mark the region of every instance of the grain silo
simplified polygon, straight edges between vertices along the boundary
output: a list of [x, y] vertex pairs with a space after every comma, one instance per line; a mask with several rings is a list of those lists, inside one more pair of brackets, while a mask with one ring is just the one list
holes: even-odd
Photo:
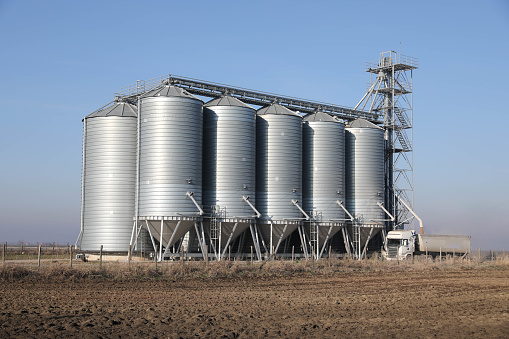
[[303, 208], [311, 216], [311, 220], [305, 223], [305, 228], [316, 258], [320, 257], [328, 240], [340, 230], [346, 220], [343, 202], [345, 198], [345, 138], [344, 125], [335, 118], [323, 112], [319, 112], [306, 116], [303, 120]]
[[235, 98], [227, 95], [213, 100], [204, 105], [203, 174], [203, 201], [204, 209], [208, 217], [205, 226], [210, 239], [211, 249], [219, 260], [223, 257], [226, 251], [233, 241], [253, 223], [257, 213], [254, 208], [255, 200], [255, 168], [256, 110]]
[[103, 251], [118, 252], [127, 252], [129, 248], [135, 207], [137, 110], [136, 106], [123, 102], [117, 102], [113, 104], [84, 117], [83, 144], [82, 199], [81, 231], [78, 240], [81, 250], [88, 251], [98, 251], [103, 244]]
[[350, 233], [354, 242], [354, 248], [358, 255], [361, 247], [365, 247], [370, 238], [374, 236], [383, 227], [385, 214], [381, 206], [384, 201], [384, 130], [377, 126], [363, 119], [357, 119], [345, 128], [346, 154], [346, 208], [355, 218], [354, 228], [350, 228]]
[[304, 212], [300, 206], [302, 198], [302, 166], [301, 162], [302, 156], [302, 120], [299, 115], [278, 104], [274, 104], [257, 111], [256, 170], [256, 206], [261, 215], [259, 222], [260, 231], [266, 247], [270, 253], [276, 252], [282, 241], [295, 230], [299, 227], [303, 219]]
[[166, 252], [174, 244], [200, 220], [203, 213], [201, 208], [202, 194], [202, 109], [203, 102], [182, 89], [171, 85], [164, 85], [142, 95], [139, 100], [140, 104], [139, 159], [139, 176], [138, 181], [139, 189], [137, 217], [140, 222], [145, 224], [153, 237], [158, 242], [160, 260], [162, 260], [164, 247]]

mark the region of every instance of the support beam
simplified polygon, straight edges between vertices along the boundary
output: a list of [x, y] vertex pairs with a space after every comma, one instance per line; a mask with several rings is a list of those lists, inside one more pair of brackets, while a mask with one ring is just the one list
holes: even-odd
[[300, 225], [298, 228], [299, 235], [301, 240], [301, 244], [303, 248], [304, 253], [306, 260], [307, 260], [309, 256], [307, 246], [307, 244], [305, 236], [305, 232], [303, 228], [303, 225]]
[[[179, 220], [170, 238], [170, 239], [167, 244], [165, 249], [164, 254], [161, 255], [160, 261], [162, 261], [164, 257], [164, 255], [166, 255], [168, 251], [171, 246], [169, 245], [172, 243], [176, 233], [177, 233], [178, 230], [181, 223], [181, 220]], [[162, 249], [162, 243], [161, 241], [160, 246]], [[161, 240], [162, 238], [162, 233], [161, 235]]]
[[349, 212], [346, 208], [345, 209], [344, 202], [342, 201], [336, 200], [336, 202], [344, 211], [349, 217], [350, 219], [350, 221], [354, 222], [355, 220], [355, 219]]
[[292, 204], [294, 204], [300, 211], [305, 217], [306, 220], [309, 220], [310, 218], [308, 214], [304, 211], [298, 203], [300, 201], [296, 200], [292, 200]]
[[368, 112], [343, 106], [275, 94], [216, 83], [169, 74], [145, 81], [137, 81], [137, 83], [123, 88], [115, 94], [117, 100], [121, 98], [127, 101], [133, 102], [145, 93], [151, 90], [170, 84], [183, 88], [190, 93], [196, 95], [214, 98], [218, 98], [226, 94], [237, 98], [248, 104], [262, 106], [266, 106], [274, 103], [278, 103], [294, 111], [305, 113], [313, 113], [319, 110], [329, 114], [334, 115], [343, 120], [347, 121], [351, 121], [361, 117], [375, 123], [382, 124], [381, 117], [377, 112]]
[[262, 216], [258, 211], [252, 204], [249, 200], [251, 198], [248, 196], [243, 196], [243, 200], [248, 204], [255, 213], [256, 214], [256, 218], [260, 218]]
[[383, 205], [383, 203], [377, 202], [377, 205], [390, 217], [390, 221], [394, 221], [395, 219], [395, 217], [386, 209], [385, 208]]
[[[329, 229], [328, 233], [324, 241], [321, 251], [320, 250], [319, 258], [321, 258], [325, 249], [331, 233], [334, 226], [331, 225]], [[319, 236], [318, 232], [317, 231], [317, 236]]]
[[350, 248], [350, 243], [348, 237], [348, 232], [343, 226], [342, 228], [342, 232], [345, 248], [345, 249], [347, 252], [348, 257], [352, 256], [351, 255]]
[[194, 192], [186, 192], [186, 196], [190, 198], [195, 205], [199, 211], [199, 216], [204, 215], [204, 211], [202, 209], [196, 201], [193, 196], [194, 196]]
[[371, 227], [370, 230], [370, 232], [368, 236], [363, 250], [359, 258], [359, 260], [363, 260], [362, 259], [366, 254], [367, 256], [366, 249], [367, 251], [367, 246], [371, 237], [374, 227]]
[[154, 252], [154, 256], [157, 256], [157, 246], [155, 245], [154, 236], [153, 236], [150, 228], [148, 224], [148, 222], [146, 219], [145, 223], [146, 221], [146, 226], [147, 230], [149, 233], [150, 238], [153, 246]]
[[194, 225], [196, 234], [196, 236], [198, 239], [198, 240], [200, 247], [204, 260], [206, 260], [206, 254], [205, 241], [204, 237], [203, 240], [200, 235], [200, 232], [198, 228], [198, 225], [195, 221]]
[[279, 247], [286, 232], [288, 225], [289, 224], [285, 224], [285, 225], [282, 232], [281, 236], [280, 236], [274, 251], [275, 252], [271, 254], [274, 256], [277, 252]]
[[225, 253], [229, 246], [234, 233], [237, 227], [238, 223], [239, 222], [236, 222], [232, 230], [222, 253], [219, 258], [219, 260], [222, 260], [223, 256], [224, 258]]
[[424, 234], [423, 224], [422, 219], [418, 217], [416, 213], [405, 203], [403, 199], [401, 199], [399, 195], [395, 193], [396, 198], [402, 203], [419, 222], [420, 226], [420, 234]]

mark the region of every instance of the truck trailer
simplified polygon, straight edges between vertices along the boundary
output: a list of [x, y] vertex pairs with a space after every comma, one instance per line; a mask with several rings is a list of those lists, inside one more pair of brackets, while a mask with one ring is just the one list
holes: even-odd
[[470, 252], [470, 236], [460, 235], [417, 234], [413, 230], [388, 231], [386, 246], [383, 255], [388, 260], [404, 260], [414, 255], [426, 254], [434, 256], [442, 254], [447, 254], [464, 255]]

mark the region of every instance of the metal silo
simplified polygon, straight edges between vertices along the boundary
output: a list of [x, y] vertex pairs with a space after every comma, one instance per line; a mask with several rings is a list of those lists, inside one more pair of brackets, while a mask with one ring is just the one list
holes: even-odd
[[345, 221], [345, 214], [343, 202], [345, 198], [345, 139], [344, 124], [326, 113], [319, 112], [306, 116], [303, 120], [303, 208], [311, 216], [311, 220], [305, 223], [306, 232], [314, 250], [315, 258], [320, 258], [328, 240], [341, 229]]
[[77, 243], [81, 240], [80, 250], [98, 251], [103, 244], [103, 251], [118, 251], [127, 252], [129, 248], [135, 207], [136, 159], [137, 108], [129, 103], [118, 102], [84, 117], [82, 185], [82, 204], [81, 231]]
[[229, 245], [252, 224], [257, 213], [252, 207], [255, 203], [255, 166], [256, 110], [231, 96], [224, 96], [213, 100], [204, 105], [203, 174], [203, 203], [205, 212], [210, 216], [205, 224], [211, 244], [211, 249], [219, 260], [223, 257]]
[[271, 254], [276, 252], [281, 242], [299, 226], [303, 218], [303, 211], [300, 206], [302, 198], [302, 166], [301, 162], [302, 138], [302, 120], [299, 115], [278, 104], [274, 104], [257, 111], [256, 170], [256, 206], [261, 215], [259, 222], [260, 231], [266, 247]]
[[363, 119], [357, 119], [345, 128], [346, 152], [346, 208], [355, 218], [354, 227], [350, 230], [356, 254], [362, 257], [361, 248], [366, 247], [368, 240], [383, 228], [384, 212], [382, 208], [384, 200], [384, 130], [377, 126]]
[[[140, 100], [139, 163], [139, 176], [138, 181], [139, 189], [137, 217], [140, 222], [145, 224], [152, 236], [159, 244], [159, 257], [161, 261], [170, 247], [174, 244], [200, 220], [203, 213], [201, 208], [202, 194], [202, 109], [203, 102], [183, 89], [170, 85], [165, 85], [141, 96]], [[163, 255], [163, 246], [165, 250]]]

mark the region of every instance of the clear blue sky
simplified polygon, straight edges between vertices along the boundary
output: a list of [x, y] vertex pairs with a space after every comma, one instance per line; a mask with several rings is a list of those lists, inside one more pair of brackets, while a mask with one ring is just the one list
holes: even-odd
[[415, 207], [429, 233], [472, 234], [472, 248], [509, 249], [509, 181], [507, 80], [509, 76], [509, 0], [464, 1], [84, 1], [0, 1], [0, 91], [1, 95], [0, 154], [0, 241], [74, 242], [79, 232], [80, 213], [82, 118], [113, 99], [113, 93], [139, 79], [147, 79], [170, 73], [243, 87], [354, 107], [364, 93], [369, 76], [364, 70], [365, 62], [377, 59], [380, 52], [402, 47], [402, 53], [419, 58], [421, 68], [414, 72], [414, 125]]

